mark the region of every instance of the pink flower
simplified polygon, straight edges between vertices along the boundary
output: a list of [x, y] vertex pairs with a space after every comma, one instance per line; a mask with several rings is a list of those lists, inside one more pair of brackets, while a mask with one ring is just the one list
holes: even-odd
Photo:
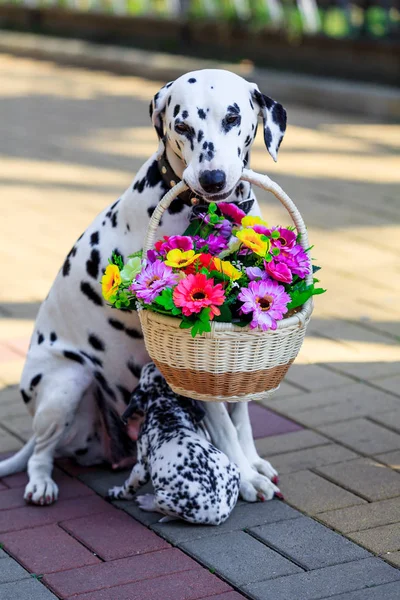
[[293, 274], [297, 275], [301, 278], [305, 278], [310, 272], [311, 267], [309, 259], [307, 255], [301, 246], [297, 244], [290, 250], [282, 250], [279, 256], [279, 261], [285, 263], [292, 273]]
[[246, 274], [250, 281], [259, 280], [264, 280], [268, 278], [268, 277], [265, 271], [258, 267], [250, 267], [246, 268]]
[[260, 224], [255, 224], [252, 228], [255, 232], [259, 234], [268, 236], [269, 238], [270, 233], [270, 229], [264, 225]]
[[165, 235], [164, 240], [159, 240], [155, 245], [156, 250], [160, 253], [160, 255], [164, 256], [171, 250], [175, 249], [179, 249], [185, 252], [193, 249], [193, 243], [192, 239], [188, 236], [183, 236], [175, 235], [169, 237]]
[[182, 308], [182, 311], [185, 316], [189, 316], [192, 314], [201, 312], [204, 307], [210, 307], [210, 321], [215, 315], [219, 315], [220, 311], [217, 306], [222, 305], [225, 300], [224, 292], [221, 284], [215, 284], [213, 279], [208, 279], [203, 273], [189, 274], [185, 279], [181, 280], [173, 292], [173, 300], [175, 305]]
[[235, 223], [239, 225], [241, 224], [241, 220], [246, 216], [245, 212], [240, 209], [233, 203], [226, 203], [222, 202], [218, 204], [219, 211], [225, 216], [229, 218]]
[[277, 247], [283, 250], [288, 250], [292, 249], [295, 245], [297, 237], [295, 232], [291, 230], [279, 227], [275, 227], [270, 230], [268, 234], [270, 236], [274, 230], [279, 232], [279, 237], [275, 238], [271, 237], [271, 242], [272, 246]]
[[156, 297], [167, 287], [171, 287], [177, 283], [178, 279], [178, 275], [174, 274], [172, 269], [159, 260], [155, 262], [147, 265], [136, 278], [136, 279], [129, 288], [129, 290], [135, 293], [137, 297], [147, 304], [151, 304]]
[[279, 285], [276, 281], [268, 280], [264, 281], [251, 281], [248, 288], [242, 288], [237, 298], [244, 303], [241, 309], [242, 313], [247, 314], [252, 313], [252, 320], [250, 324], [251, 328], [260, 327], [262, 330], [277, 329], [277, 320], [280, 320], [287, 311], [287, 306], [290, 301], [290, 297], [285, 291], [283, 286]]
[[274, 260], [268, 263], [264, 261], [264, 265], [266, 273], [272, 278], [279, 281], [286, 283], [292, 283], [292, 274], [288, 266], [283, 262], [278, 262]]

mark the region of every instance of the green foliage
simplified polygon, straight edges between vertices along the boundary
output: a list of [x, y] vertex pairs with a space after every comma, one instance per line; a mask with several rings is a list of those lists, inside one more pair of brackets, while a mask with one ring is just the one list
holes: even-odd
[[183, 316], [180, 326], [181, 329], [191, 329], [191, 336], [194, 338], [196, 335], [211, 331], [210, 314], [210, 308], [203, 308], [200, 313], [194, 314], [189, 317]]
[[119, 269], [120, 271], [123, 269], [124, 265], [121, 255], [114, 252], [113, 253], [111, 259], [109, 259], [109, 263], [112, 264], [116, 265]]
[[173, 316], [177, 316], [181, 314], [181, 309], [175, 306], [173, 299], [173, 292], [172, 288], [165, 288], [159, 296], [155, 298], [154, 303], [164, 308], [166, 312], [170, 312]]
[[[309, 285], [303, 280], [300, 281], [289, 289], [288, 292], [291, 298], [291, 302], [288, 304], [287, 309], [288, 311], [299, 307], [303, 305], [311, 296], [321, 294], [325, 292], [326, 290], [322, 288], [315, 288], [314, 283]], [[315, 283], [318, 280], [314, 280]]]

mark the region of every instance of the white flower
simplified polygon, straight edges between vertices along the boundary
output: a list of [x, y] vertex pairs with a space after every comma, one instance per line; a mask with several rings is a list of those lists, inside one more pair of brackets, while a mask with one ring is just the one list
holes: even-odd
[[124, 283], [133, 281], [138, 274], [142, 269], [142, 261], [140, 257], [134, 257], [129, 259], [127, 263], [124, 266], [120, 273], [121, 278]]

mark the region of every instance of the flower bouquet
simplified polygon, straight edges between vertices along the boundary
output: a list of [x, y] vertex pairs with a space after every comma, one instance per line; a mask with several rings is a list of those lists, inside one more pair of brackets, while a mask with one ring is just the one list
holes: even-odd
[[[248, 216], [234, 204], [225, 203], [211, 204], [197, 215], [183, 234], [165, 237], [154, 244], [148, 240], [143, 252], [132, 255], [124, 265], [120, 256], [113, 255], [102, 279], [103, 297], [118, 309], [138, 309], [148, 352], [171, 386], [177, 393], [205, 400], [247, 400], [261, 396], [277, 387], [300, 348], [311, 309], [311, 296], [325, 291], [317, 287], [308, 253], [308, 243], [305, 227], [271, 227], [260, 217]], [[155, 214], [153, 224], [161, 218]], [[174, 188], [167, 195], [174, 196]]]

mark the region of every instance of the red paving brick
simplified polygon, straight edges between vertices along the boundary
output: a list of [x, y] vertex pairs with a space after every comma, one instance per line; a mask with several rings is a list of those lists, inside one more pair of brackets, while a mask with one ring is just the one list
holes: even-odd
[[[64, 479], [56, 481], [59, 485], [60, 497], [63, 500], [71, 499], [80, 497], [94, 495], [93, 491], [79, 481], [66, 475]], [[19, 487], [9, 489], [5, 487], [3, 492], [0, 487], [0, 511], [8, 509], [26, 506], [23, 496], [24, 490]]]
[[[139, 581], [187, 570], [201, 569], [200, 565], [177, 549], [171, 548], [164, 550], [158, 551], [90, 566], [52, 574], [45, 577], [43, 581], [58, 595], [64, 598], [78, 594], [81, 594], [115, 586]], [[227, 598], [223, 600], [237, 600]]]
[[[118, 510], [97, 496], [89, 496], [67, 500], [61, 500], [50, 506], [27, 506], [0, 511], [0, 533], [38, 527], [70, 519], [101, 513], [112, 513]], [[102, 518], [104, 523], [104, 515]]]
[[98, 514], [93, 516], [65, 521], [60, 525], [104, 560], [111, 560], [154, 551], [170, 547], [169, 544], [125, 513], [114, 508], [108, 515]]
[[27, 529], [2, 535], [1, 540], [6, 550], [10, 552], [25, 568], [32, 572], [42, 574], [55, 572], [100, 563], [99, 559], [57, 525], [48, 525], [37, 529]]
[[301, 426], [286, 418], [281, 416], [266, 408], [253, 402], [249, 402], [249, 411], [253, 432], [254, 438], [259, 438], [293, 432], [303, 429]]
[[[28, 482], [28, 476], [26, 470], [3, 478], [1, 480], [6, 486], [10, 488], [25, 487]], [[54, 467], [52, 475], [54, 479], [58, 484], [65, 477], [66, 477], [65, 473], [56, 467]], [[7, 457], [13, 455], [12, 453], [7, 455]], [[3, 457], [0, 458], [3, 460]]]
[[6, 490], [8, 489], [6, 485], [0, 481], [0, 491]]
[[195, 600], [201, 599], [225, 592], [230, 591], [232, 588], [205, 569], [201, 568], [197, 569], [160, 577], [154, 579], [137, 582], [126, 585], [88, 593], [78, 596], [76, 600]]

